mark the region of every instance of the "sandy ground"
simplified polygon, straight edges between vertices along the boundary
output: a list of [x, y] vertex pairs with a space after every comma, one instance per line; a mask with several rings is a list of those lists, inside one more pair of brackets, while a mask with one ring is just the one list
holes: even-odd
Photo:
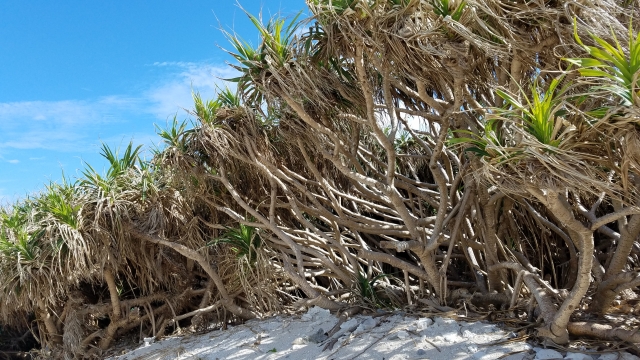
[[325, 359], [368, 359], [387, 360], [432, 359], [458, 360], [467, 359], [489, 360], [494, 359], [517, 360], [550, 359], [593, 360], [640, 360], [640, 358], [627, 353], [586, 354], [580, 353], [569, 353], [535, 347], [521, 341], [507, 341], [514, 335], [499, 329], [496, 325], [479, 322], [473, 323], [462, 322], [440, 317], [422, 318], [395, 313], [376, 316], [356, 316], [341, 324], [340, 329], [328, 338], [327, 334], [338, 322], [338, 318], [327, 311], [319, 308], [313, 308], [301, 316], [280, 316], [259, 320], [253, 320], [241, 325], [222, 330], [216, 330], [205, 334], [166, 338], [161, 341], [145, 344], [136, 349], [112, 358], [114, 360], [223, 359]]

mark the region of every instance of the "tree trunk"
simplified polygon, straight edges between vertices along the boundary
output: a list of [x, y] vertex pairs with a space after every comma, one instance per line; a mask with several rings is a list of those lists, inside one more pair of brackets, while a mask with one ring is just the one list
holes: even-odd
[[47, 334], [47, 336], [42, 338], [48, 338], [51, 343], [56, 346], [62, 344], [62, 337], [58, 334], [55, 322], [43, 300], [38, 298], [38, 311], [40, 319], [43, 321]]
[[591, 305], [590, 306], [590, 311], [601, 314], [605, 314], [618, 293], [624, 289], [621, 288], [616, 291], [620, 284], [631, 281], [636, 278], [635, 273], [622, 273], [623, 270], [628, 260], [628, 257], [633, 247], [634, 242], [640, 233], [640, 215], [633, 215], [628, 223], [620, 229], [620, 239], [606, 272], [603, 281], [598, 286]]
[[112, 271], [111, 267], [107, 266], [107, 267], [104, 271], [104, 277], [107, 284], [110, 295], [110, 298], [112, 306], [112, 310], [111, 321], [114, 322], [118, 321], [122, 317], [119, 296], [115, 279], [114, 275]]
[[567, 328], [570, 318], [574, 311], [579, 305], [588, 290], [591, 278], [591, 272], [593, 261], [594, 242], [593, 241], [593, 231], [586, 227], [574, 217], [568, 202], [556, 192], [548, 191], [541, 191], [530, 187], [528, 191], [538, 198], [552, 212], [556, 215], [559, 221], [569, 229], [570, 236], [580, 254], [578, 264], [578, 272], [575, 283], [569, 294], [563, 302], [550, 323], [544, 328], [539, 330], [539, 335], [549, 338], [559, 344], [566, 344], [569, 340], [569, 334]]

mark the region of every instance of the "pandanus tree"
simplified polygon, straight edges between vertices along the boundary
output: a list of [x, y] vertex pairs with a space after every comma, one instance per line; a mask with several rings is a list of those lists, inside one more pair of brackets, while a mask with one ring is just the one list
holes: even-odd
[[[252, 17], [262, 36], [257, 49], [232, 36], [232, 54], [239, 62], [238, 92], [243, 104], [202, 124], [194, 141], [193, 152], [207, 154], [203, 167], [210, 169], [208, 177], [222, 184], [233, 200], [218, 208], [244, 222], [233, 208], [238, 205], [257, 220], [251, 224], [273, 234], [264, 241], [279, 249], [282, 268], [307, 297], [305, 302], [336, 309], [343, 305], [333, 294], [334, 288], [354, 288], [359, 274], [367, 273], [370, 279], [388, 266], [404, 272], [406, 292], [416, 283], [443, 302], [454, 300], [451, 290], [464, 286], [478, 292], [467, 300], [508, 308], [518, 305], [526, 293], [544, 321], [538, 333], [560, 343], [567, 343], [569, 332], [638, 341], [634, 333], [596, 330], [587, 323], [571, 320], [576, 310], [587, 308], [601, 314], [620, 293], [637, 286], [637, 275], [628, 259], [638, 239], [637, 168], [637, 44], [631, 6], [614, 2], [600, 2], [590, 7], [504, 3], [477, 1], [335, 2], [313, 1], [308, 4], [314, 15], [309, 31], [299, 34], [283, 20], [272, 20], [264, 25]], [[277, 124], [265, 126], [261, 119], [278, 118]], [[609, 20], [606, 27], [596, 18]]]

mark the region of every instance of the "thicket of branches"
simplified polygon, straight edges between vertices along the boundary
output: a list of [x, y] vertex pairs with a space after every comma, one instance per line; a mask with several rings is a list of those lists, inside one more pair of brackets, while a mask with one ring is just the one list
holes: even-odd
[[223, 90], [213, 101], [194, 96], [194, 127], [176, 121], [158, 133], [166, 145], [149, 162], [140, 160], [138, 148], [127, 147], [123, 154], [102, 148], [111, 166], [105, 176], [88, 167], [79, 181], [51, 184], [41, 193], [3, 210], [0, 231], [0, 345], [12, 345], [3, 333], [21, 334], [30, 329], [42, 348], [67, 357], [98, 355], [125, 334], [160, 336], [183, 326], [196, 327], [263, 316], [291, 306], [318, 306], [336, 311], [357, 304], [373, 307], [397, 307], [420, 300], [439, 309], [462, 306], [482, 311], [505, 310], [503, 316], [536, 323], [536, 335], [566, 345], [571, 336], [640, 342], [640, 333], [603, 323], [601, 316], [608, 313], [632, 314], [640, 279], [640, 120], [638, 2], [606, 0], [578, 1], [310, 0], [311, 21], [251, 18], [262, 36], [257, 48], [228, 33], [235, 64], [237, 91]]

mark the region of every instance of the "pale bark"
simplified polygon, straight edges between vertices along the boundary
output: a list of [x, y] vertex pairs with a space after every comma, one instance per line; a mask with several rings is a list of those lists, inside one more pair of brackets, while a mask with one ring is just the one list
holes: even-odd
[[554, 213], [558, 220], [562, 223], [570, 230], [570, 234], [573, 241], [580, 253], [576, 282], [567, 297], [561, 305], [551, 322], [547, 323], [547, 328], [539, 331], [539, 334], [549, 338], [557, 343], [565, 344], [569, 341], [567, 326], [571, 316], [581, 302], [589, 287], [590, 282], [593, 259], [592, 255], [594, 250], [593, 235], [593, 231], [585, 226], [572, 215], [571, 208], [565, 199], [561, 197], [555, 192], [545, 192], [532, 188], [528, 188], [529, 192], [536, 197], [547, 206], [550, 211]]
[[53, 346], [56, 346], [62, 344], [62, 336], [58, 333], [56, 325], [54, 319], [45, 303], [42, 299], [37, 299], [38, 308], [37, 312], [39, 315], [40, 320], [44, 323], [46, 331], [46, 337], [41, 336], [42, 339], [48, 339]]
[[234, 303], [232, 298], [230, 297], [222, 280], [218, 274], [211, 266], [207, 260], [199, 253], [183, 245], [165, 240], [158, 237], [142, 233], [135, 228], [129, 227], [129, 230], [132, 235], [142, 240], [169, 247], [186, 257], [190, 258], [197, 262], [203, 269], [215, 284], [218, 291], [223, 299], [223, 304], [225, 308], [235, 315], [243, 319], [252, 319], [256, 317], [254, 313], [235, 304]]
[[600, 340], [617, 341], [621, 340], [632, 343], [640, 343], [640, 334], [638, 331], [634, 331], [617, 328], [607, 324], [601, 324], [585, 322], [572, 322], [568, 323], [568, 332], [575, 336], [584, 336], [596, 338]]
[[107, 267], [104, 271], [104, 277], [107, 284], [110, 296], [112, 307], [112, 311], [111, 320], [115, 322], [121, 318], [121, 311], [119, 295], [117, 289], [117, 284], [116, 286], [114, 275], [111, 268]]
[[640, 286], [640, 272], [624, 272], [618, 274], [603, 281], [598, 286], [592, 302], [589, 307], [590, 311], [601, 314], [605, 314], [610, 307], [613, 301], [618, 294], [624, 290], [638, 286]]

